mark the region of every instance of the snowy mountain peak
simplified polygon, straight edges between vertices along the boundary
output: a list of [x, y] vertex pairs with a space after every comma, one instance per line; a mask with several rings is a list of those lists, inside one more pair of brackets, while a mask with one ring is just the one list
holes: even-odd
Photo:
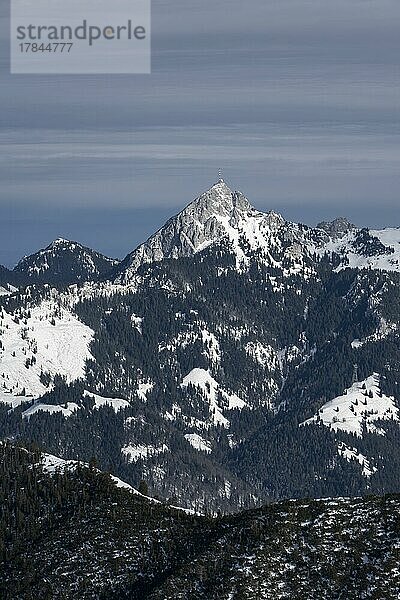
[[193, 255], [213, 245], [226, 240], [237, 256], [239, 262], [247, 260], [243, 245], [252, 250], [264, 250], [268, 245], [271, 231], [278, 231], [286, 222], [282, 216], [274, 212], [262, 213], [254, 208], [242, 192], [233, 190], [221, 179], [185, 207], [181, 212], [171, 219], [157, 232], [124, 259], [118, 267], [115, 280], [120, 283], [129, 283], [142, 264], [160, 261], [166, 258], [176, 258]]
[[44, 250], [38, 252], [55, 251], [59, 252], [64, 250], [73, 251], [77, 249], [82, 250], [90, 250], [78, 242], [64, 238], [60, 237], [51, 242]]
[[223, 180], [220, 180], [209, 189], [189, 204], [182, 212], [188, 211], [188, 209], [193, 210], [204, 210], [212, 212], [228, 211], [232, 210], [233, 206], [233, 192]]
[[220, 179], [219, 181], [193, 201], [182, 211], [182, 214], [191, 216], [197, 213], [197, 218], [202, 222], [214, 215], [232, 216], [234, 209], [245, 210], [254, 210], [245, 196], [240, 192], [234, 191], [226, 184], [224, 180]]

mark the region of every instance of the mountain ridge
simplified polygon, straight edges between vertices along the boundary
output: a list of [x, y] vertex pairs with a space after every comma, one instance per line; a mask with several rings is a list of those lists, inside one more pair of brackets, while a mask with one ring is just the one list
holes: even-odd
[[328, 253], [339, 262], [338, 268], [374, 268], [400, 271], [400, 228], [389, 227], [379, 230], [357, 227], [344, 217], [338, 217], [331, 221], [318, 223], [315, 227], [290, 222], [273, 210], [263, 212], [254, 208], [242, 192], [234, 191], [221, 179], [193, 200], [148, 238], [133, 250], [121, 261], [109, 258], [79, 243], [60, 238], [53, 241], [45, 248], [21, 259], [13, 270], [0, 267], [0, 284], [25, 285], [31, 283], [70, 284], [108, 280], [118, 284], [128, 284], [133, 281], [139, 269], [145, 265], [167, 259], [192, 256], [214, 244], [228, 243], [236, 253], [238, 266], [248, 260], [248, 252], [259, 252], [270, 265], [274, 266], [273, 252], [286, 248], [285, 257], [295, 270], [302, 269], [305, 258]]
[[57, 238], [46, 247], [21, 259], [11, 272], [23, 278], [28, 282], [37, 283], [55, 283], [66, 284], [98, 279], [107, 275], [119, 261], [109, 258], [79, 243], [61, 238]]
[[[400, 228], [396, 238], [395, 229], [376, 230], [371, 234], [367, 228], [358, 228], [343, 217], [339, 217], [330, 222], [321, 222], [315, 228], [286, 221], [282, 215], [272, 210], [265, 212], [255, 209], [243, 193], [234, 191], [221, 179], [208, 190], [196, 198], [181, 211], [171, 218], [156, 232], [125, 257], [117, 267], [112, 278], [116, 284], [128, 284], [144, 264], [193, 255], [204, 250], [211, 245], [222, 243], [225, 239], [237, 254], [238, 265], [248, 260], [248, 252], [259, 252], [270, 265], [274, 266], [274, 252], [286, 249], [285, 258], [289, 264], [288, 269], [301, 270], [309, 258], [314, 254], [322, 255], [324, 251], [337, 256], [343, 268], [352, 262], [356, 266], [400, 270]], [[372, 258], [369, 262], [364, 260], [363, 254], [367, 249]], [[392, 231], [392, 240], [385, 235]], [[344, 237], [348, 243], [343, 243]]]
[[28, 452], [15, 446], [1, 445], [0, 450], [0, 497], [3, 509], [0, 516], [0, 592], [4, 600], [29, 600], [33, 591], [36, 597], [68, 600], [98, 598], [145, 600], [174, 600], [178, 598], [197, 598], [201, 600], [258, 600], [293, 599], [301, 595], [310, 600], [338, 600], [344, 596], [349, 600], [376, 598], [397, 599], [400, 588], [398, 562], [400, 540], [400, 495], [314, 500], [306, 499], [266, 505], [254, 510], [216, 518], [188, 514], [120, 487], [110, 476], [91, 466], [79, 465], [73, 470], [48, 471], [48, 462], [38, 450]]

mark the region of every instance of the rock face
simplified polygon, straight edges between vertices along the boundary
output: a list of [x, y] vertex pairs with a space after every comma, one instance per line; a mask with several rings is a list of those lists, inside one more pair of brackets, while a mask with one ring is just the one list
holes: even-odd
[[226, 232], [226, 224], [232, 219], [238, 219], [238, 210], [251, 210], [250, 205], [243, 195], [232, 192], [224, 182], [221, 180], [190, 204], [177, 215], [169, 220], [164, 226], [124, 259], [117, 269], [117, 281], [126, 283], [142, 264], [162, 260], [166, 258], [176, 258], [192, 255], [225, 236]]
[[330, 238], [335, 239], [341, 238], [347, 233], [357, 228], [346, 218], [344, 217], [339, 217], [330, 222], [322, 222], [317, 225], [317, 228], [325, 230], [328, 234]]

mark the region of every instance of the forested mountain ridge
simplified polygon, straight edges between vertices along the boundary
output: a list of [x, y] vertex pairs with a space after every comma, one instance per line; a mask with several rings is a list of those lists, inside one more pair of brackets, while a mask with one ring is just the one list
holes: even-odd
[[11, 294], [17, 291], [18, 289], [16, 286], [24, 284], [23, 278], [18, 274], [1, 265], [0, 266], [0, 295], [3, 296]]
[[5, 600], [99, 598], [172, 600], [197, 598], [201, 600], [277, 600], [289, 600], [303, 596], [310, 600], [369, 599], [396, 600], [400, 591], [400, 495], [370, 496], [366, 498], [287, 501], [220, 518], [191, 515], [117, 486], [109, 475], [98, 471], [94, 466], [77, 465], [73, 468], [49, 470], [46, 458], [37, 451], [29, 451], [6, 444], [0, 446], [0, 595]]
[[260, 504], [266, 500], [310, 496], [356, 495], [398, 491], [400, 476], [399, 428], [400, 364], [399, 326], [400, 276], [397, 263], [396, 229], [371, 232], [359, 229], [342, 219], [313, 228], [286, 222], [280, 215], [254, 210], [243, 195], [232, 191], [221, 181], [183, 210], [113, 271], [110, 279], [65, 287], [32, 285], [0, 298], [0, 437], [37, 441], [50, 452], [64, 458], [88, 461], [95, 454], [100, 464], [134, 486], [145, 479], [152, 494], [199, 511], [235, 510]]
[[44, 249], [22, 259], [13, 270], [29, 283], [69, 284], [91, 280], [96, 280], [107, 275], [117, 265], [118, 261], [107, 257], [78, 243], [59, 238]]

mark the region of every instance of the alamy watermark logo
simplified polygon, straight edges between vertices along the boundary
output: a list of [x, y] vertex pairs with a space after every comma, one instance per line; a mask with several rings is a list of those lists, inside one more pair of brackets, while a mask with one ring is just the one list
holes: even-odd
[[151, 0], [11, 0], [11, 73], [70, 74], [151, 73]]

